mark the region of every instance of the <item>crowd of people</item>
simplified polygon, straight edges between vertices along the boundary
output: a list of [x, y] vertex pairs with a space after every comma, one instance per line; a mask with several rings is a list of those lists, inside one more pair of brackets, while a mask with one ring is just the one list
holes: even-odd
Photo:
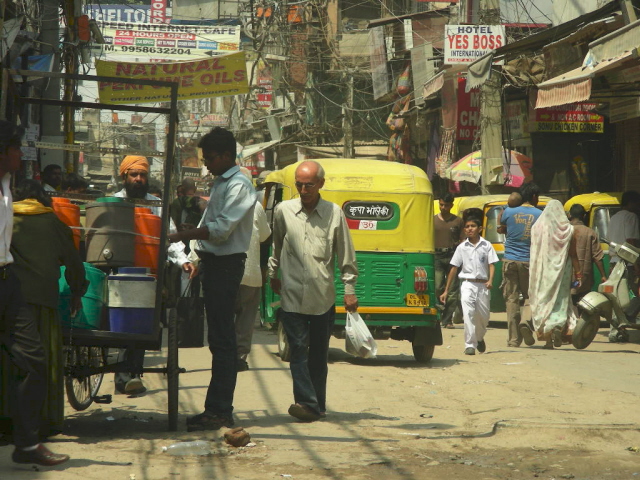
[[[576, 306], [580, 299], [590, 291], [594, 282], [593, 265], [597, 268], [602, 283], [607, 277], [603, 261], [604, 255], [597, 232], [584, 225], [586, 213], [584, 207], [578, 204], [572, 205], [567, 215], [559, 200], [550, 200], [542, 210], [538, 208], [540, 191], [536, 184], [528, 183], [509, 196], [508, 203], [498, 218], [498, 232], [505, 234], [504, 255], [502, 266], [503, 281], [501, 287], [506, 306], [508, 335], [507, 342], [508, 347], [518, 347], [524, 342], [528, 346], [534, 345], [536, 340], [544, 342], [544, 348], [552, 349], [571, 342], [571, 335], [576, 325]], [[465, 355], [474, 355], [476, 350], [482, 353], [487, 349], [483, 339], [489, 319], [489, 303], [497, 255], [491, 244], [481, 237], [484, 213], [479, 209], [464, 210], [462, 219], [451, 213], [454, 198], [448, 193], [439, 200], [440, 212], [434, 218], [434, 230], [436, 281], [437, 294], [442, 306], [442, 325], [451, 328], [452, 313], [458, 305], [462, 307], [465, 336]], [[608, 230], [609, 240], [619, 244], [626, 242], [638, 245], [640, 241], [639, 217], [640, 211], [640, 193], [628, 190], [621, 197], [621, 210], [611, 217]], [[524, 320], [522, 316], [523, 306], [528, 299], [532, 318]], [[629, 277], [634, 288], [638, 267], [629, 266]], [[610, 260], [611, 271], [619, 260], [612, 250]], [[463, 225], [463, 234], [459, 236], [459, 225]]]
[[[41, 441], [61, 431], [63, 415], [62, 377], [63, 369], [61, 327], [56, 315], [60, 266], [65, 265], [65, 276], [72, 292], [71, 313], [81, 308], [81, 298], [88, 287], [79, 251], [74, 247], [71, 230], [52, 213], [50, 192], [83, 193], [88, 187], [81, 177], [61, 174], [59, 167], [43, 171], [43, 184], [34, 180], [23, 181], [11, 192], [11, 174], [19, 169], [21, 156], [21, 132], [9, 122], [0, 123], [0, 312], [0, 342], [9, 355], [14, 375], [2, 394], [15, 400], [11, 403], [14, 462], [53, 466], [67, 461], [70, 457], [49, 451]], [[217, 127], [199, 141], [206, 167], [216, 177], [207, 203], [196, 197], [193, 182], [182, 182], [182, 194], [172, 206], [170, 214], [168, 259], [180, 268], [188, 279], [201, 278], [206, 308], [209, 348], [212, 355], [211, 379], [202, 413], [187, 418], [188, 431], [213, 430], [234, 425], [232, 414], [237, 372], [248, 369], [247, 358], [267, 261], [261, 260], [261, 245], [273, 235], [248, 173], [236, 165], [236, 140], [231, 132]], [[281, 204], [275, 211], [273, 238], [275, 247], [268, 268], [273, 288], [283, 296], [283, 320], [293, 352], [291, 364], [294, 399], [288, 413], [302, 421], [312, 421], [326, 415], [326, 386], [329, 339], [334, 319], [335, 288], [332, 280], [333, 258], [337, 257], [345, 284], [345, 305], [349, 311], [357, 310], [355, 253], [344, 215], [339, 207], [319, 198], [325, 175], [320, 165], [315, 162], [304, 162], [296, 172], [296, 185], [301, 197]], [[145, 157], [127, 155], [119, 166], [123, 189], [114, 196], [132, 199], [160, 200], [149, 191], [149, 163]], [[146, 390], [140, 377], [144, 360], [144, 350], [122, 349], [118, 360], [131, 367], [131, 373], [118, 373], [114, 378], [117, 391], [134, 396]], [[153, 207], [153, 214], [161, 215], [160, 207]], [[317, 275], [304, 275], [311, 268]]]
[[[329, 343], [335, 320], [334, 259], [344, 288], [344, 309], [357, 312], [356, 284], [358, 275], [355, 250], [342, 208], [320, 197], [326, 176], [320, 163], [305, 160], [295, 169], [295, 186], [300, 196], [277, 204], [270, 226], [249, 172], [237, 165], [236, 139], [232, 133], [217, 126], [198, 141], [205, 165], [215, 178], [207, 201], [196, 195], [195, 183], [187, 178], [180, 184], [178, 197], [170, 206], [167, 259], [182, 273], [180, 292], [196, 280], [202, 287], [212, 365], [203, 411], [186, 419], [187, 431], [215, 430], [232, 426], [237, 373], [250, 369], [247, 361], [262, 287], [267, 279], [281, 299], [280, 317], [290, 348], [294, 400], [287, 412], [301, 421], [312, 422], [327, 416], [326, 405]], [[63, 429], [63, 368], [61, 328], [56, 314], [60, 265], [65, 265], [65, 277], [71, 291], [71, 310], [78, 310], [87, 287], [84, 267], [70, 230], [52, 213], [51, 192], [86, 193], [89, 185], [80, 175], [64, 174], [58, 166], [44, 168], [42, 183], [26, 179], [10, 191], [11, 174], [20, 168], [20, 131], [9, 122], [0, 121], [0, 343], [9, 354], [14, 381], [2, 394], [0, 402], [12, 403], [14, 462], [56, 466], [70, 457], [51, 452], [40, 442]], [[513, 347], [543, 341], [546, 348], [560, 347], [575, 326], [575, 303], [592, 288], [592, 262], [607, 280], [598, 236], [584, 224], [585, 209], [574, 204], [567, 217], [560, 202], [551, 199], [543, 210], [537, 208], [540, 191], [530, 182], [509, 197], [508, 205], [499, 217], [499, 232], [506, 235], [501, 289], [505, 299], [508, 324], [507, 346]], [[498, 257], [491, 243], [483, 237], [484, 211], [470, 208], [459, 217], [451, 213], [454, 198], [447, 194], [439, 200], [440, 211], [434, 219], [436, 285], [443, 327], [452, 328], [458, 311], [463, 312], [465, 356], [485, 352], [491, 293]], [[124, 188], [113, 195], [134, 200], [160, 200], [150, 189], [148, 159], [130, 155], [123, 158], [119, 173]], [[611, 218], [608, 237], [614, 242], [639, 241], [640, 194], [626, 191], [621, 200], [621, 211]], [[115, 374], [115, 391], [134, 396], [145, 392], [142, 378], [145, 350], [129, 348], [119, 351], [119, 362], [129, 366], [131, 372]], [[522, 305], [528, 299], [532, 310], [531, 319], [522, 319]], [[152, 207], [153, 214], [161, 216], [161, 207]], [[273, 245], [269, 255], [265, 255], [264, 245]]]

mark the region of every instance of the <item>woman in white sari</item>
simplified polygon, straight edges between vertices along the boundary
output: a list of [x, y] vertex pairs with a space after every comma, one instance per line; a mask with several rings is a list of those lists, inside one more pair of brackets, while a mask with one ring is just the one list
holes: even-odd
[[[561, 347], [562, 337], [570, 335], [575, 327], [576, 319], [571, 300], [572, 280], [580, 282], [581, 275], [573, 233], [573, 227], [568, 220], [561, 203], [556, 200], [551, 200], [533, 226], [531, 232], [530, 277], [529, 293], [533, 327], [539, 340], [545, 340], [545, 348]], [[528, 333], [523, 330], [524, 342], [531, 346], [534, 342], [532, 332], [527, 328]]]

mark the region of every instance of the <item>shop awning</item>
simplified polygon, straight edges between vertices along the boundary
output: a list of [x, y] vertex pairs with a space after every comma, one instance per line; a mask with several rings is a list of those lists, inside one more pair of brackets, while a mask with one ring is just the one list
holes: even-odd
[[499, 60], [512, 55], [519, 55], [529, 51], [534, 51], [539, 50], [546, 45], [571, 34], [581, 27], [597, 20], [611, 15], [620, 10], [618, 1], [611, 1], [600, 8], [580, 16], [572, 20], [544, 30], [538, 33], [528, 36], [521, 40], [506, 45], [495, 50], [495, 55], [494, 60]]
[[246, 160], [245, 159], [263, 151], [279, 143], [279, 141], [268, 141], [270, 142], [265, 142], [246, 146], [242, 149], [241, 154], [242, 160]]
[[594, 77], [605, 72], [621, 66], [628, 61], [632, 60], [634, 56], [633, 52], [629, 51], [610, 59], [604, 60], [594, 66], [582, 66], [560, 75], [537, 85], [538, 89], [536, 108], [544, 108], [588, 100], [591, 96], [592, 80]]
[[368, 29], [393, 23], [402, 23], [406, 19], [414, 19], [438, 16], [449, 13], [449, 9], [447, 6], [446, 8], [416, 13], [407, 14], [398, 16], [393, 16], [370, 20], [367, 26]]
[[427, 82], [425, 84], [423, 90], [423, 98], [427, 98], [431, 95], [439, 91], [443, 87], [444, 83], [444, 76], [445, 72], [443, 71], [433, 77]]

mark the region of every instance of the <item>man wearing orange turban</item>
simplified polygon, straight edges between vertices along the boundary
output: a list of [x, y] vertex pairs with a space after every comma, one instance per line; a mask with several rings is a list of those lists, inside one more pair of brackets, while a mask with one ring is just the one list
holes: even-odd
[[[145, 156], [128, 155], [122, 160], [119, 171], [124, 187], [121, 191], [116, 193], [114, 197], [151, 200], [159, 200], [161, 199], [148, 193], [149, 186], [148, 182], [149, 168], [149, 162]], [[145, 350], [129, 348], [125, 350], [121, 348], [118, 358], [118, 362], [126, 362], [133, 366], [134, 373], [116, 373], [114, 379], [116, 392], [132, 395], [142, 394], [146, 390], [138, 372], [142, 370]], [[193, 278], [197, 272], [196, 268], [187, 257], [184, 251], [184, 243], [173, 243], [168, 250], [168, 260], [179, 266]], [[152, 213], [161, 217], [162, 207], [151, 207]], [[172, 233], [177, 231], [172, 220], [170, 220], [169, 232]]]
[[145, 171], [147, 174], [149, 171], [149, 163], [146, 157], [142, 156], [132, 155], [128, 155], [122, 160], [120, 167], [119, 174], [121, 177], [126, 174], [128, 170], [132, 169]]

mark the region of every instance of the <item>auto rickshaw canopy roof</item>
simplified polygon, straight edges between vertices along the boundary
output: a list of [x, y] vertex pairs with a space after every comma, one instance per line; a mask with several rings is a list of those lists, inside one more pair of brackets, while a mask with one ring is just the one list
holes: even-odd
[[596, 193], [583, 194], [572, 197], [564, 204], [564, 208], [567, 213], [574, 204], [579, 204], [583, 206], [588, 213], [591, 210], [593, 206], [600, 205], [619, 205], [621, 200], [622, 192], [612, 192], [606, 193], [594, 192]]
[[[490, 205], [506, 205], [508, 200], [509, 194], [495, 194], [493, 195], [481, 195], [465, 197], [462, 197], [458, 204], [458, 211], [461, 215], [467, 208], [479, 208], [484, 211], [485, 206]], [[541, 195], [539, 198], [539, 204], [546, 205], [553, 198]]]
[[[321, 164], [325, 171], [325, 184], [320, 193], [322, 198], [338, 205], [345, 210], [347, 202], [386, 205], [394, 211], [392, 220], [376, 221], [370, 222], [347, 216], [347, 221], [356, 251], [422, 253], [433, 252], [433, 205], [431, 184], [425, 172], [418, 167], [387, 161], [360, 159], [332, 159], [313, 159]], [[267, 175], [265, 183], [281, 183], [284, 187], [282, 199], [287, 200], [298, 197], [298, 193], [295, 187], [295, 171], [301, 161]]]
[[[369, 159], [346, 159], [331, 158], [312, 160], [321, 164], [325, 171], [325, 184], [323, 191], [387, 192], [432, 195], [432, 187], [425, 172], [417, 167], [410, 165], [393, 162]], [[278, 183], [294, 188], [295, 180], [295, 171], [301, 162], [297, 162], [277, 171], [271, 172], [264, 181]]]

